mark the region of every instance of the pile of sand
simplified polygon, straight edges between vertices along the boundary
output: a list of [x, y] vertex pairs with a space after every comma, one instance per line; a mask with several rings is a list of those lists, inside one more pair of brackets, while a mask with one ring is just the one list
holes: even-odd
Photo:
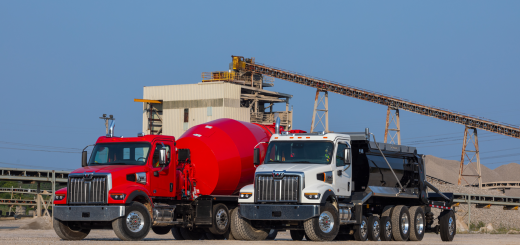
[[38, 218], [33, 218], [30, 222], [19, 227], [19, 229], [38, 230], [46, 230], [53, 229], [51, 219], [47, 217], [42, 217]]
[[500, 166], [498, 167], [494, 170], [501, 178], [501, 179], [497, 181], [520, 181], [520, 164], [514, 163], [508, 163], [510, 164]]

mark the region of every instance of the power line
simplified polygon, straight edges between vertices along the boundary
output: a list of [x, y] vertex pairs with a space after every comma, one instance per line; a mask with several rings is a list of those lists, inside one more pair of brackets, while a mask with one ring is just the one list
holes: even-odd
[[[19, 166], [30, 167], [41, 168], [45, 168], [49, 169], [49, 167], [45, 166], [28, 165], [26, 164], [16, 164], [10, 163], [0, 162], [0, 165], [10, 165]], [[67, 169], [62, 169], [65, 170], [75, 170], [73, 169], [69, 169], [65, 168]], [[54, 170], [56, 170], [55, 168]]]
[[81, 150], [81, 148], [76, 148], [64, 147], [52, 146], [42, 145], [30, 144], [22, 143], [12, 142], [4, 141], [0, 141], [0, 144], [7, 144], [16, 145], [32, 147], [48, 148], [55, 149], [66, 149], [77, 150]]
[[27, 151], [33, 151], [46, 152], [63, 153], [73, 153], [78, 154], [76, 153], [81, 153], [81, 151], [76, 152], [62, 151], [43, 150], [31, 149], [12, 148], [8, 147], [0, 147], [0, 149], [18, 150]]

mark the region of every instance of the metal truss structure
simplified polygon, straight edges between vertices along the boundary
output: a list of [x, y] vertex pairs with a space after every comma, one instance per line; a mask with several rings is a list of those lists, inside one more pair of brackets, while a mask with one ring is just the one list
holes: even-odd
[[[328, 111], [328, 92], [326, 91], [322, 91], [318, 89], [316, 92], [316, 94], [314, 106], [312, 123], [310, 132], [312, 133], [316, 131], [316, 126], [317, 128], [320, 124], [322, 126], [325, 132], [329, 132]], [[322, 108], [319, 108], [321, 104]]]
[[[388, 107], [387, 111], [384, 141], [384, 143], [396, 144], [401, 145], [400, 128], [400, 120], [399, 109]], [[389, 128], [392, 124], [396, 127], [393, 128]]]
[[331, 92], [374, 103], [435, 118], [475, 128], [516, 138], [520, 138], [520, 127], [515, 125], [500, 122], [472, 115], [431, 106], [408, 100], [347, 85], [294, 72], [278, 68], [255, 62], [251, 59], [246, 59], [240, 56], [232, 56], [233, 60], [233, 69], [248, 71], [296, 83], [325, 91]]
[[[464, 138], [461, 159], [459, 171], [458, 185], [461, 185], [463, 179], [465, 181], [465, 185], [473, 185], [477, 180], [479, 188], [483, 187], [482, 186], [482, 177], [481, 173], [480, 160], [478, 140], [477, 130], [478, 129], [466, 126], [464, 136]], [[464, 172], [470, 167], [475, 170], [475, 174], [465, 174]], [[469, 164], [464, 164], [466, 156]], [[464, 177], [475, 177], [468, 180]], [[467, 147], [473, 145], [473, 147], [469, 149]]]

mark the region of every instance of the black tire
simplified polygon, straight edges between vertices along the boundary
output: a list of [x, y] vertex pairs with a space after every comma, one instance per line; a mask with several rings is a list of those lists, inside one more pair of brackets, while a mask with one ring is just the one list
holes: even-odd
[[381, 220], [383, 216], [387, 216], [390, 217], [392, 210], [395, 207], [392, 205], [387, 205], [389, 206], [385, 206], [383, 209], [383, 210], [382, 214], [380, 218]]
[[440, 215], [439, 221], [440, 229], [440, 233], [442, 241], [453, 241], [454, 237], [456, 233], [456, 221], [455, 216], [453, 211], [449, 210], [444, 210]]
[[66, 240], [81, 240], [85, 238], [89, 233], [91, 229], [82, 229], [78, 227], [76, 227], [71, 221], [70, 223], [61, 221], [54, 218], [53, 227], [56, 233], [61, 239]]
[[292, 240], [297, 241], [302, 241], [305, 235], [305, 232], [302, 230], [290, 230], [290, 235]]
[[230, 223], [230, 218], [229, 211], [226, 205], [222, 204], [223, 203], [219, 203], [214, 205], [213, 206], [213, 223], [211, 227], [209, 227], [209, 231], [214, 234], [218, 235], [222, 235], [226, 233], [229, 229]]
[[399, 205], [394, 207], [391, 213], [392, 229], [393, 237], [395, 241], [406, 241], [409, 239], [410, 229], [410, 217], [409, 211], [407, 207], [402, 205]]
[[380, 237], [381, 241], [392, 241], [392, 235], [393, 237], [392, 229], [392, 225], [391, 220], [389, 216], [382, 216], [382, 217], [380, 220]]
[[368, 220], [368, 239], [371, 241], [378, 241], [380, 236], [380, 221], [378, 217], [376, 216], [370, 216]]
[[[237, 237], [240, 237], [240, 240], [256, 241], [257, 240], [264, 240], [268, 237], [268, 232], [264, 230], [257, 229], [253, 227], [252, 228], [251, 221], [250, 221], [241, 217], [240, 217], [238, 208], [233, 212], [232, 219], [232, 224], [234, 221], [234, 226], [233, 237], [234, 235], [237, 240]], [[236, 232], [237, 236], [235, 236]]]
[[179, 228], [180, 233], [184, 239], [185, 240], [203, 240], [205, 239], [205, 235], [206, 233], [202, 231], [194, 229], [195, 230], [190, 230], [187, 228]]
[[311, 239], [307, 236], [309, 235], [305, 234], [304, 237], [307, 241], [311, 241]]
[[124, 241], [139, 241], [144, 239], [147, 235], [151, 227], [151, 218], [149, 213], [147, 209], [143, 204], [136, 202], [132, 202], [128, 207], [126, 205], [125, 216], [119, 218], [112, 221], [112, 227], [117, 237]]
[[231, 219], [230, 226], [230, 236], [232, 236], [234, 240], [244, 240], [240, 235], [238, 232], [237, 227], [236, 229], [236, 224], [234, 220], [234, 216], [238, 209], [239, 208], [235, 208], [229, 211]]
[[266, 240], [275, 240], [276, 236], [277, 236], [278, 232], [277, 230], [271, 229], [267, 237], [266, 236]]
[[151, 228], [154, 233], [160, 235], [164, 235], [169, 233], [172, 227], [170, 226], [152, 226], [152, 228]]
[[227, 230], [229, 231], [227, 232], [223, 235], [225, 240], [236, 240], [235, 238], [231, 232], [231, 230]]
[[179, 229], [180, 228], [179, 227], [175, 227], [175, 226], [171, 228], [171, 231], [173, 236], [175, 240], [184, 240], [184, 239], [181, 234]]
[[321, 206], [320, 211], [320, 216], [309, 219], [304, 222], [304, 227], [306, 235], [313, 241], [332, 241], [337, 235], [339, 231], [339, 217], [338, 212], [332, 204], [327, 202], [325, 206]]
[[354, 226], [354, 237], [356, 241], [367, 241], [368, 239], [368, 221], [366, 217], [364, 216], [362, 216], [361, 223]]
[[421, 206], [414, 206], [409, 209], [410, 217], [411, 217], [410, 238], [411, 241], [420, 241], [423, 239], [425, 232], [425, 216], [424, 211]]

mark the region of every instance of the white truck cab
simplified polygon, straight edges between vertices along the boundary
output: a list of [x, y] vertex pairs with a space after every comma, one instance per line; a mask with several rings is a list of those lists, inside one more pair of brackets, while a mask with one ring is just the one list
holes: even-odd
[[255, 183], [241, 188], [239, 203], [243, 204], [250, 203], [275, 202], [301, 204], [318, 204], [332, 195], [343, 197], [350, 196], [352, 171], [350, 167], [351, 160], [350, 147], [350, 138], [349, 134], [335, 133], [292, 134], [286, 133], [284, 134], [274, 134], [271, 138], [263, 164], [258, 166], [255, 173]]

